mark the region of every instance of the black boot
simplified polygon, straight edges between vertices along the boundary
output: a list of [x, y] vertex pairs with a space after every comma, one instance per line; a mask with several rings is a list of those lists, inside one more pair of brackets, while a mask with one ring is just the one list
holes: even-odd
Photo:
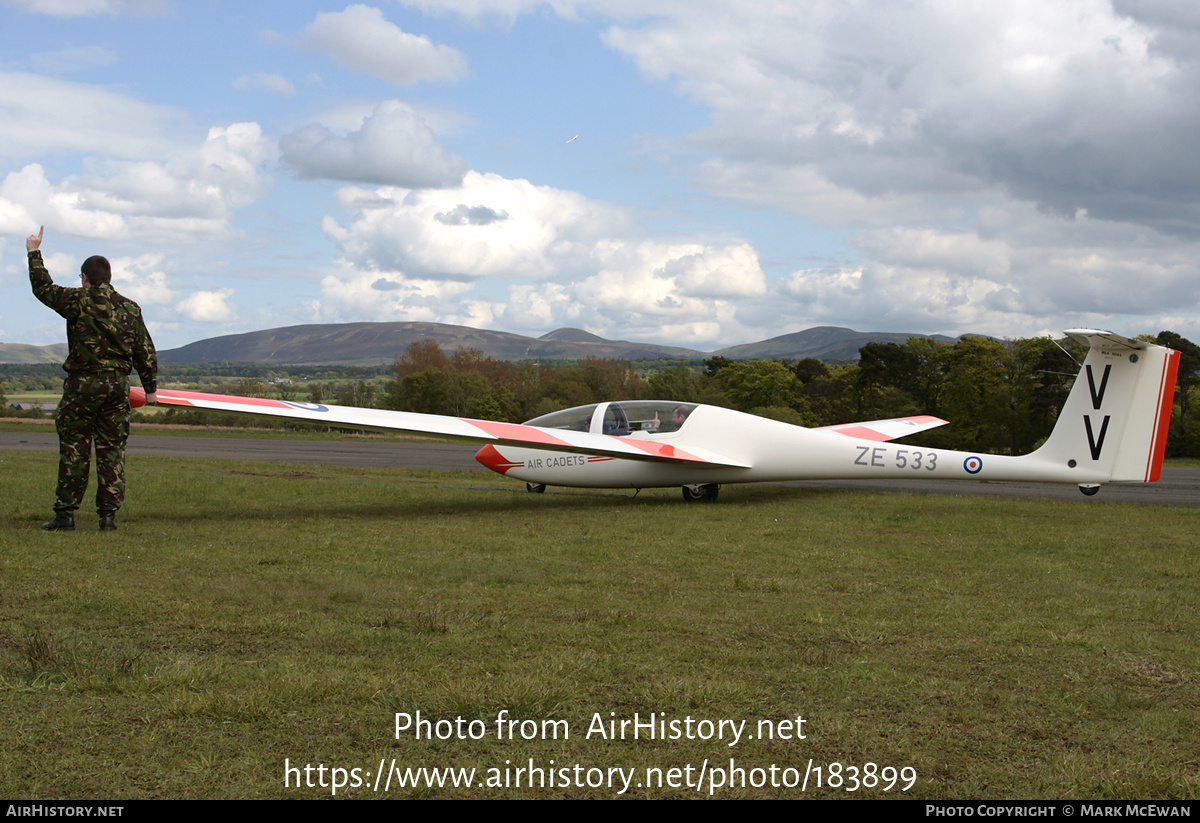
[[99, 527], [100, 531], [114, 531], [118, 529], [115, 523], [115, 512], [101, 512], [99, 515]]
[[74, 516], [69, 513], [56, 512], [53, 520], [42, 524], [41, 529], [48, 531], [75, 531]]

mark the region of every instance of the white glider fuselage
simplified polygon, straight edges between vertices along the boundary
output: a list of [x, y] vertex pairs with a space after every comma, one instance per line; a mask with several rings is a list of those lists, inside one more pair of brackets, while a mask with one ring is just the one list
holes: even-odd
[[1016, 457], [920, 447], [901, 443], [859, 439], [832, 431], [808, 429], [723, 408], [697, 405], [682, 430], [667, 434], [632, 433], [627, 437], [654, 441], [687, 452], [700, 451], [699, 444], [719, 442], [721, 457], [746, 465], [663, 463], [499, 445], [485, 446], [476, 457], [481, 464], [510, 478], [541, 485], [601, 488], [649, 488], [701, 484], [724, 484], [812, 479], [935, 479], [1012, 480], [1091, 484], [1112, 482], [1111, 473], [1094, 461], [1068, 466], [1068, 460], [1051, 460], [1032, 455]]
[[[508, 445], [485, 446], [476, 457], [482, 464], [509, 477], [535, 484], [600, 488], [648, 488], [698, 484], [721, 484], [806, 479], [848, 478], [864, 476], [893, 477], [917, 475], [935, 476], [947, 463], [943, 456], [955, 453], [855, 439], [839, 433], [806, 428], [714, 406], [696, 405], [679, 431], [664, 433], [632, 432], [628, 439], [654, 442], [683, 453], [712, 455], [712, 462], [656, 462], [595, 455], [561, 453]], [[710, 452], [719, 448], [719, 456]]]

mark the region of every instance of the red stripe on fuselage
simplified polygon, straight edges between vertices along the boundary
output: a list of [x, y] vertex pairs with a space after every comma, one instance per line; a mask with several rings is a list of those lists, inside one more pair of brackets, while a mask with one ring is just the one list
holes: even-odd
[[517, 462], [506, 459], [493, 445], [489, 444], [481, 448], [475, 455], [475, 459], [485, 467], [497, 473], [504, 475], [508, 471], [514, 468], [520, 468], [524, 466], [524, 462]]
[[703, 463], [709, 462], [669, 444], [631, 438], [622, 438], [622, 443], [641, 449], [649, 454], [662, 457], [686, 460]]

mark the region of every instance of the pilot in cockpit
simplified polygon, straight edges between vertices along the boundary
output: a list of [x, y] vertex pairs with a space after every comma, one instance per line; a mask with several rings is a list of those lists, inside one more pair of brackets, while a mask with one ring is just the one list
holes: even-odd
[[671, 422], [665, 425], [661, 421], [656, 411], [653, 421], [647, 426], [646, 431], [654, 433], [674, 432], [679, 430], [686, 421], [691, 411], [691, 406], [679, 405], [673, 410], [672, 415]]

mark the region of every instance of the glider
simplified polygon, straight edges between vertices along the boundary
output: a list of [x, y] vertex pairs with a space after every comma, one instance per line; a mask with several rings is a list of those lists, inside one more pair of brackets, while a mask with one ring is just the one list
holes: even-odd
[[[159, 389], [158, 405], [270, 416], [360, 429], [420, 433], [484, 443], [475, 458], [487, 468], [526, 483], [529, 491], [542, 492], [547, 485], [601, 488], [644, 488], [680, 486], [687, 501], [715, 501], [721, 484], [808, 479], [912, 478], [1073, 483], [1090, 496], [1106, 483], [1154, 482], [1160, 477], [1180, 355], [1176, 350], [1098, 330], [1076, 329], [1066, 333], [1089, 346], [1087, 357], [1049, 438], [1038, 450], [1020, 457], [929, 448], [893, 443], [898, 438], [947, 423], [937, 417], [921, 416], [809, 429], [714, 406], [663, 401], [604, 402], [560, 411], [518, 424], [414, 413]], [[132, 406], [144, 405], [144, 391], [131, 389]]]

